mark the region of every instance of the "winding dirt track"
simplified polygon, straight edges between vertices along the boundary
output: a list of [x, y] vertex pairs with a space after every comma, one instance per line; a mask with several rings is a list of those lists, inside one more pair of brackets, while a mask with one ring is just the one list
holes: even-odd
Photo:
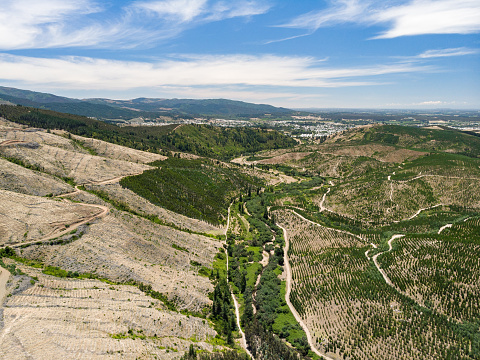
[[323, 203], [324, 204], [327, 194], [330, 192], [331, 188], [328, 188], [327, 192], [323, 195], [322, 199], [319, 204], [319, 212], [321, 212], [325, 210], [328, 210], [324, 207]]
[[284, 257], [284, 261], [286, 273], [286, 291], [285, 300], [296, 320], [300, 325], [306, 334], [309, 346], [314, 353], [323, 358], [327, 360], [335, 360], [317, 350], [314, 343], [310, 332], [308, 328], [304, 323], [302, 319], [290, 301], [290, 296], [292, 284], [292, 274], [290, 264], [288, 258], [289, 243], [286, 229], [281, 226], [277, 224], [283, 231], [285, 242]]
[[438, 204], [430, 207], [424, 208], [419, 209], [414, 215], [407, 219], [407, 220], [411, 220], [420, 214], [422, 211], [431, 209], [444, 205], [442, 204]]
[[324, 227], [329, 229], [340, 233], [344, 233], [354, 237], [364, 242], [365, 242], [365, 239], [357, 235], [347, 231], [333, 228], [327, 227], [312, 221], [304, 217], [295, 211], [293, 210], [291, 210], [295, 215], [299, 217], [303, 220], [308, 222], [312, 224], [320, 227]]
[[[61, 231], [57, 231], [43, 238], [28, 242], [24, 242], [16, 244], [11, 244], [10, 247], [14, 248], [30, 244], [48, 241], [68, 233], [76, 229], [80, 226], [106, 216], [109, 211], [108, 207], [101, 205], [82, 203], [83, 206], [88, 206], [100, 209], [98, 213], [87, 218], [82, 219], [75, 223], [71, 224], [65, 229]], [[5, 269], [0, 267], [0, 304], [1, 304], [6, 293], [6, 283], [10, 275], [10, 273]], [[123, 177], [131, 175], [126, 175], [124, 176], [116, 177], [111, 179], [95, 182], [97, 185], [114, 183], [120, 181]], [[57, 196], [58, 197], [65, 197], [74, 195], [83, 192], [75, 185], [75, 191]], [[1, 146], [8, 142], [8, 144], [12, 144], [13, 139], [0, 143]], [[225, 233], [228, 229], [228, 221]], [[238, 312], [238, 304], [236, 307]], [[0, 246], [0, 247], [4, 247], [5, 245]], [[243, 333], [243, 339], [245, 338]], [[227, 260], [228, 262], [228, 255]]]
[[443, 226], [439, 229], [438, 234], [440, 234], [443, 230], [447, 228], [450, 228], [454, 225], [452, 224], [447, 224]]
[[388, 277], [384, 270], [380, 268], [380, 267], [377, 260], [378, 256], [383, 254], [386, 252], [390, 252], [392, 249], [392, 244], [393, 240], [404, 237], [406, 235], [401, 234], [397, 234], [392, 236], [392, 237], [388, 242], [389, 247], [388, 251], [385, 251], [377, 254], [373, 256], [373, 260], [375, 265], [387, 284], [393, 287], [394, 287], [393, 283], [391, 281]]

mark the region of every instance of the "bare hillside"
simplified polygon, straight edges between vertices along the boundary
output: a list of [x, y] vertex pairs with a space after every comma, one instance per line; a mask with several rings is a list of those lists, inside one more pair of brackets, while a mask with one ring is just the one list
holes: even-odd
[[14, 292], [13, 296], [7, 298], [3, 312], [3, 325], [0, 330], [1, 357], [7, 359], [71, 359], [75, 358], [102, 359], [155, 359], [177, 359], [182, 352], [187, 351], [191, 341], [187, 340], [193, 338], [197, 339], [196, 346], [212, 351], [213, 347], [207, 341], [215, 336], [215, 332], [204, 320], [164, 310], [162, 303], [147, 296], [135, 287], [123, 285], [110, 285], [97, 280], [85, 280], [61, 279], [46, 275], [37, 270], [27, 267], [21, 267], [28, 274], [39, 279], [32, 285], [22, 276], [15, 276], [8, 289]]

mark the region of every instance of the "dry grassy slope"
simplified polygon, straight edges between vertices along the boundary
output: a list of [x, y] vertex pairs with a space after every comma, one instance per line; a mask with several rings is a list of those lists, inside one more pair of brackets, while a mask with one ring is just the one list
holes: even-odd
[[[0, 329], [0, 346], [2, 359], [152, 359], [178, 359], [184, 351], [188, 350], [192, 338], [197, 339], [196, 346], [209, 351], [214, 347], [205, 341], [215, 336], [215, 332], [201, 319], [163, 310], [160, 302], [145, 295], [134, 286], [111, 285], [95, 280], [79, 280], [54, 278], [32, 268], [20, 267], [24, 272], [39, 279], [32, 287], [28, 281], [21, 281], [23, 277], [16, 277], [8, 288], [15, 294], [7, 299], [3, 313], [4, 325]], [[145, 337], [135, 339], [131, 337], [115, 339], [111, 335], [117, 334], [127, 334], [128, 330]]]
[[[90, 155], [87, 151], [81, 148], [72, 140], [62, 136], [39, 129], [23, 128], [23, 129], [11, 127], [8, 122], [1, 122], [0, 127], [0, 143], [6, 140], [18, 140], [28, 144], [16, 144], [4, 146], [0, 146], [0, 155], [17, 158], [25, 162], [42, 168], [46, 172], [57, 176], [74, 178], [77, 183], [98, 182], [121, 176], [136, 174], [151, 168], [141, 163], [149, 160], [162, 159], [160, 155], [146, 153], [142, 156], [142, 152], [113, 145], [104, 149], [109, 157], [95, 156]], [[132, 158], [135, 162], [123, 160], [123, 158]], [[101, 142], [96, 145], [100, 147], [106, 143]]]
[[99, 212], [99, 209], [79, 204], [71, 203], [33, 196], [26, 195], [4, 190], [0, 190], [0, 245], [36, 240], [47, 236], [61, 229], [65, 229], [65, 225], [71, 225], [81, 220], [92, 216]]
[[[214, 289], [208, 279], [198, 275], [199, 266], [194, 266], [190, 263], [211, 266], [214, 256], [221, 246], [221, 242], [208, 237], [188, 233], [159, 225], [127, 213], [117, 211], [97, 197], [86, 192], [78, 192], [68, 197], [82, 203], [74, 203], [64, 200], [18, 194], [20, 191], [38, 195], [66, 193], [72, 192], [73, 188], [54, 177], [29, 170], [1, 159], [0, 170], [4, 175], [0, 181], [2, 188], [15, 191], [0, 190], [0, 243], [38, 240], [61, 229], [64, 224], [72, 224], [101, 210], [84, 204], [108, 205], [110, 214], [84, 227], [80, 238], [63, 245], [33, 245], [16, 251], [23, 257], [40, 260], [46, 264], [81, 273], [90, 273], [119, 282], [133, 280], [152, 285], [153, 289], [166, 294], [176, 302], [178, 308], [199, 311], [211, 302], [206, 295]], [[215, 332], [205, 324], [196, 328], [189, 325], [187, 332], [182, 324], [203, 321], [198, 319], [186, 320], [180, 315], [165, 312], [149, 313], [144, 316], [166, 317], [166, 323], [156, 323], [142, 329], [173, 337], [143, 343], [139, 339], [109, 340], [108, 336], [98, 336], [98, 328], [88, 329], [82, 324], [99, 322], [114, 332], [126, 332], [135, 318], [142, 310], [130, 307], [126, 313], [117, 312], [119, 296], [123, 296], [123, 291], [115, 291], [110, 302], [92, 293], [91, 306], [100, 306], [99, 311], [87, 316], [94, 318], [78, 321], [79, 332], [71, 336], [72, 329], [64, 329], [47, 308], [63, 303], [65, 294], [54, 289], [43, 300], [43, 295], [36, 298], [30, 294], [17, 298], [15, 294], [10, 300], [16, 299], [13, 318], [4, 318], [3, 329], [8, 336], [0, 337], [0, 348], [8, 350], [10, 355], [20, 350], [13, 339], [24, 339], [33, 323], [42, 330], [52, 327], [57, 329], [40, 337], [40, 342], [25, 340], [25, 349], [40, 358], [58, 354], [58, 358], [73, 358], [90, 354], [94, 358], [150, 358], [149, 351], [161, 358], [177, 358], [181, 353], [167, 355], [166, 351], [156, 347], [168, 345], [183, 351], [188, 348], [191, 337], [197, 334], [197, 338], [207, 334], [214, 336]], [[94, 156], [67, 137], [37, 129], [28, 129], [0, 120], [0, 142], [11, 140], [0, 147], [3, 155], [15, 157], [44, 169], [53, 175], [73, 177], [77, 183], [98, 182], [140, 172], [151, 167], [142, 163], [164, 158], [159, 155], [151, 154], [95, 141], [90, 144], [100, 156]], [[132, 208], [159, 215], [163, 220], [197, 232], [212, 232], [220, 230], [207, 224], [172, 213], [153, 205], [115, 184], [103, 184], [105, 189], [113, 188]], [[82, 301], [91, 298], [73, 296], [64, 315], [77, 319], [82, 318]], [[67, 333], [61, 344], [46, 345], [56, 334], [56, 330]], [[31, 312], [31, 300], [53, 302]], [[24, 319], [26, 327], [15, 326], [15, 319]], [[103, 305], [108, 307], [112, 314], [103, 321], [102, 317], [107, 310]], [[82, 281], [77, 281], [75, 287], [82, 288]], [[189, 250], [185, 251], [175, 249], [173, 245]], [[71, 337], [76, 339], [69, 345], [67, 340]], [[42, 311], [49, 314], [42, 318]], [[58, 288], [68, 286], [61, 283]], [[99, 350], [104, 342], [106, 347]], [[122, 344], [114, 347], [111, 343]]]
[[[43, 261], [48, 265], [57, 266], [66, 270], [77, 271], [81, 273], [95, 273], [100, 276], [119, 282], [125, 282], [131, 280], [152, 284], [154, 290], [168, 294], [171, 299], [176, 298], [180, 308], [187, 308], [191, 310], [199, 310], [210, 302], [206, 295], [213, 289], [209, 279], [198, 275], [198, 267], [191, 266], [190, 261], [195, 261], [209, 267], [222, 242], [203, 236], [190, 234], [155, 224], [124, 212], [112, 211], [110, 215], [90, 226], [86, 233], [80, 239], [65, 245], [55, 245], [33, 246], [23, 249], [22, 256]], [[173, 244], [188, 249], [188, 252], [174, 249]]]
[[19, 193], [38, 196], [45, 196], [49, 194], [57, 195], [73, 191], [73, 187], [53, 176], [30, 170], [0, 158], [0, 189], [8, 190]]
[[148, 163], [159, 160], [164, 160], [167, 158], [161, 155], [138, 150], [110, 143], [100, 140], [82, 137], [76, 135], [72, 135], [73, 138], [81, 142], [86, 147], [94, 151], [99, 156], [100, 156], [112, 159], [128, 161], [135, 163]]
[[[297, 147], [297, 150], [310, 150], [308, 151], [300, 151], [278, 154], [271, 152], [268, 156], [275, 155], [257, 162], [267, 164], [284, 164], [298, 167], [305, 166], [305, 161], [309, 161], [307, 156], [315, 152], [318, 157], [338, 157], [342, 156], [355, 158], [360, 156], [369, 157], [381, 162], [394, 163], [399, 163], [408, 160], [413, 160], [426, 153], [407, 149], [398, 149], [392, 146], [388, 146], [379, 144], [356, 145], [336, 144], [333, 140], [322, 144], [303, 146]], [[267, 156], [266, 152], [263, 156]]]
[[65, 150], [82, 152], [83, 153], [88, 153], [81, 149], [70, 140], [65, 137], [50, 133], [42, 129], [21, 127], [20, 128], [10, 125], [15, 123], [2, 122], [0, 125], [0, 142], [8, 140], [17, 140], [28, 143], [35, 143], [41, 145], [47, 145], [60, 148]]
[[36, 149], [32, 149], [20, 146], [14, 146], [4, 147], [1, 151], [3, 155], [20, 159], [25, 162], [39, 167], [48, 173], [63, 177], [71, 177], [78, 183], [98, 182], [121, 176], [140, 173], [152, 167], [146, 165], [133, 163], [120, 160], [116, 160], [94, 156], [76, 151], [65, 150], [56, 146], [46, 145], [41, 145]]

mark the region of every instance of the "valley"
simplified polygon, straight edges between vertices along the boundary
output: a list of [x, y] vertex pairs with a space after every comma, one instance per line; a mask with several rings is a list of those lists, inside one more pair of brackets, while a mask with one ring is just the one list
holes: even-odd
[[0, 347], [6, 358], [64, 358], [187, 359], [192, 350], [214, 359], [270, 358], [348, 360], [373, 359], [480, 359], [479, 305], [480, 137], [456, 130], [384, 125], [359, 126], [316, 140], [295, 141], [278, 132], [249, 129], [222, 130], [194, 125], [124, 131], [84, 119], [44, 112], [34, 118], [22, 107], [11, 109], [3, 105], [7, 118], [0, 121], [0, 302]]

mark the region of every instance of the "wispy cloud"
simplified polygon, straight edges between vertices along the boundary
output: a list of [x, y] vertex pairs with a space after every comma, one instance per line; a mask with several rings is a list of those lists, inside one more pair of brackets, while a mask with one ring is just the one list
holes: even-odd
[[281, 25], [281, 27], [300, 28], [314, 31], [321, 27], [325, 27], [341, 23], [353, 22], [357, 22], [361, 21], [361, 15], [363, 15], [369, 7], [369, 2], [357, 0], [339, 0], [332, 3], [329, 8], [322, 10], [312, 11], [297, 17], [288, 23]]
[[153, 13], [162, 18], [169, 17], [173, 17], [173, 20], [179, 20], [182, 22], [190, 21], [204, 12], [207, 4], [207, 0], [167, 0], [163, 1], [145, 1], [139, 2], [133, 5], [137, 9]]
[[431, 100], [429, 101], [425, 101], [418, 103], [417, 103], [413, 105], [422, 106], [436, 106], [444, 104], [444, 102], [443, 101], [435, 100]]
[[4, 50], [38, 48], [53, 48], [81, 46], [86, 47], [125, 48], [144, 46], [177, 36], [185, 30], [199, 24], [237, 17], [248, 17], [265, 13], [270, 9], [270, 5], [264, 0], [226, 2], [215, 0], [161, 0], [131, 1], [119, 9], [108, 8], [97, 0], [72, 0], [68, 1], [56, 0], [3, 0], [0, 6], [0, 49]]
[[282, 87], [286, 89], [299, 88], [323, 88], [374, 85], [386, 83], [382, 75], [401, 74], [427, 71], [432, 68], [417, 64], [401, 62], [364, 67], [336, 68], [328, 66], [322, 61], [308, 57], [284, 57], [269, 55], [258, 56], [236, 55], [214, 56], [209, 55], [201, 56], [194, 55], [186, 57], [167, 59], [155, 63], [118, 61], [80, 57], [66, 57], [57, 59], [37, 58], [0, 54], [0, 77], [3, 81], [19, 83], [27, 85], [43, 84], [45, 86], [68, 89], [127, 90], [137, 88], [152, 88], [163, 86], [193, 87], [198, 86], [219, 86]]
[[231, 2], [200, 0], [163, 0], [159, 1], [141, 1], [133, 3], [131, 8], [147, 12], [160, 18], [160, 19], [183, 23], [195, 21], [204, 22], [217, 21], [230, 18], [239, 17], [245, 17], [262, 14], [268, 11], [271, 7], [268, 3], [259, 1], [235, 1]]
[[437, 50], [428, 50], [418, 56], [418, 58], [425, 59], [432, 58], [445, 57], [460, 56], [478, 54], [480, 51], [479, 49], [474, 49], [462, 47], [460, 48], [439, 49]]
[[327, 9], [310, 12], [297, 17], [285, 24], [280, 26], [284, 27], [306, 29], [312, 32], [320, 28], [345, 23], [354, 23], [366, 26], [385, 24], [389, 29], [374, 38], [382, 39], [416, 35], [433, 34], [466, 34], [480, 32], [480, 2], [476, 0], [422, 0], [398, 1], [387, 3], [377, 0], [341, 0], [333, 2]]
[[[7, 49], [13, 49], [35, 47], [42, 47], [49, 43], [54, 43], [58, 41], [59, 36], [63, 31], [67, 22], [72, 21], [74, 17], [91, 14], [102, 10], [90, 0], [74, 0], [70, 1], [54, 0], [37, 1], [33, 0], [4, 0], [0, 6], [0, 48]], [[75, 43], [78, 32], [71, 32], [73, 38], [69, 39], [67, 43]]]

